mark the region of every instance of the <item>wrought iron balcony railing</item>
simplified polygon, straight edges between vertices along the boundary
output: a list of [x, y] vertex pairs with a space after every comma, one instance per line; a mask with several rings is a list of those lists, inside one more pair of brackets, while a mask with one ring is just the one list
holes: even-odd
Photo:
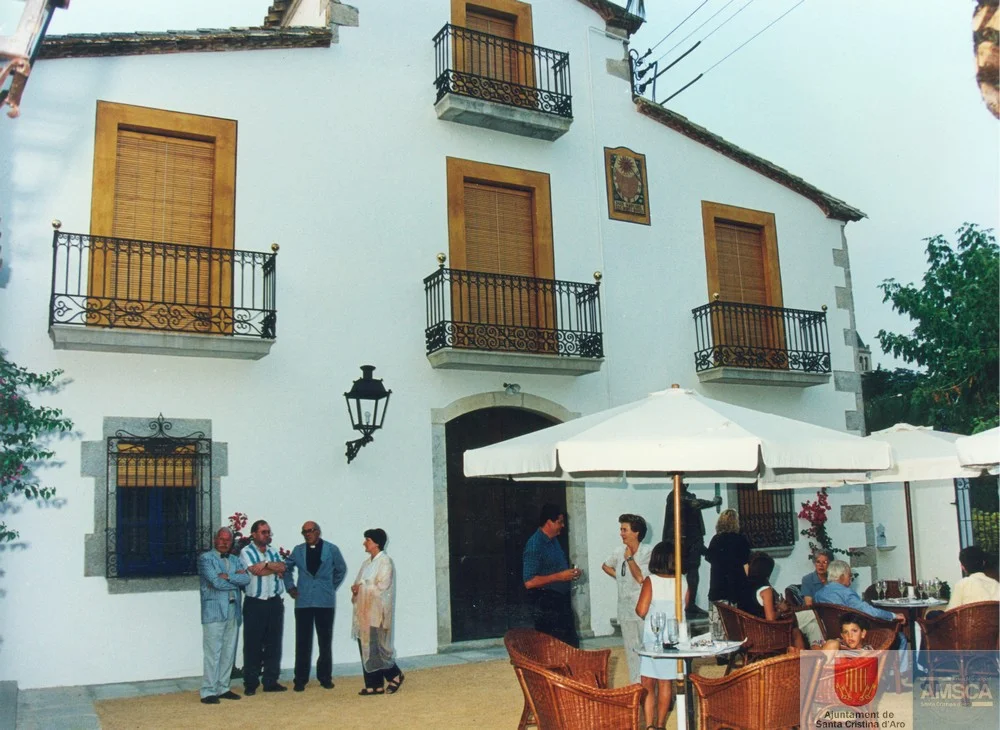
[[63, 232], [57, 228], [54, 232], [50, 324], [197, 333], [255, 338], [274, 339], [276, 334], [275, 271], [277, 246], [269, 253], [145, 241]]
[[809, 373], [831, 373], [830, 349], [825, 308], [820, 312], [729, 302], [715, 301], [692, 310], [696, 331], [695, 367], [698, 372], [720, 367], [736, 367], [756, 369], [787, 370]]
[[437, 102], [449, 93], [572, 118], [569, 58], [568, 54], [452, 25], [447, 23], [434, 38], [435, 47]]
[[426, 343], [427, 354], [447, 348], [557, 355], [584, 358], [603, 358], [603, 338], [601, 326], [599, 283], [590, 284], [528, 277], [449, 269], [442, 267], [424, 279], [427, 314]]

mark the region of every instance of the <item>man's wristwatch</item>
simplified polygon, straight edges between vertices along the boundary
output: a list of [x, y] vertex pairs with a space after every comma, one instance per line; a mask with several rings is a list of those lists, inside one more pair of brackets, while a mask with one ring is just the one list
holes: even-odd
[[629, 556], [624, 560], [627, 562], [634, 562], [634, 556]]

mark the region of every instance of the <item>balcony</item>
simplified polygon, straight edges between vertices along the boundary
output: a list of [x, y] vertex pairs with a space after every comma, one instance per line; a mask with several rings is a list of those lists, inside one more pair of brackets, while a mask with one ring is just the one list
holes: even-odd
[[578, 376], [599, 370], [603, 361], [603, 336], [601, 331], [599, 281], [592, 284], [441, 268], [424, 279], [427, 317], [426, 346], [428, 360], [434, 368], [561, 374]]
[[692, 310], [696, 333], [695, 368], [702, 383], [768, 384], [795, 387], [807, 387], [828, 382], [831, 374], [830, 350], [825, 307], [819, 312], [719, 301], [715, 301]]
[[125, 239], [62, 232], [57, 226], [53, 235], [53, 267], [48, 331], [57, 349], [86, 350], [244, 359], [259, 359], [268, 353], [276, 335], [275, 274], [277, 244], [273, 253], [265, 253]]
[[550, 141], [557, 139], [568, 131], [572, 121], [569, 58], [568, 54], [452, 25], [447, 23], [434, 38], [437, 94], [435, 110], [439, 119]]

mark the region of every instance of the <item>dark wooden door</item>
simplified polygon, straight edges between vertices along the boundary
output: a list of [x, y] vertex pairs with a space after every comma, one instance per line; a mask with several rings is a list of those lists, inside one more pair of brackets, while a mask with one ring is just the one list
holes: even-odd
[[[522, 580], [522, 556], [524, 544], [537, 528], [538, 515], [543, 504], [550, 502], [565, 507], [565, 487], [563, 483], [543, 482], [511, 482], [494, 479], [466, 478], [463, 471], [464, 450], [488, 445], [552, 425], [546, 418], [530, 412], [511, 408], [492, 408], [466, 414], [447, 423], [449, 546], [452, 641], [461, 641], [501, 637], [509, 627], [532, 625], [532, 618]], [[559, 539], [567, 553], [567, 528]]]

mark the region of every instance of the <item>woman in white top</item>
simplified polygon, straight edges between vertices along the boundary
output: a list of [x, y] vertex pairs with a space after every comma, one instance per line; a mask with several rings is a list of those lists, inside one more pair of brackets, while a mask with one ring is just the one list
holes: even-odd
[[643, 622], [636, 615], [635, 610], [642, 582], [649, 572], [648, 568], [651, 548], [640, 544], [647, 532], [647, 524], [641, 516], [626, 513], [619, 516], [621, 544], [602, 565], [604, 572], [616, 580], [618, 591], [617, 617], [622, 634], [630, 681], [638, 684], [640, 676], [638, 651], [641, 645]]
[[[657, 544], [652, 550], [649, 565], [650, 575], [644, 579], [635, 611], [638, 616], [644, 619], [643, 643], [654, 644], [657, 639], [650, 626], [650, 618], [654, 613], [663, 612], [670, 618], [676, 618], [674, 549], [672, 542], [664, 541]], [[640, 662], [641, 683], [648, 691], [643, 705], [648, 728], [655, 730], [665, 728], [666, 718], [673, 700], [673, 680], [677, 678], [677, 659], [641, 657]], [[682, 583], [682, 595], [686, 586]]]
[[351, 588], [353, 608], [352, 637], [358, 641], [362, 662], [365, 686], [358, 694], [365, 696], [397, 692], [405, 677], [396, 665], [393, 638], [394, 580], [394, 567], [390, 558], [383, 551], [388, 538], [384, 530], [377, 528], [365, 531], [363, 547], [370, 557], [364, 561]]

